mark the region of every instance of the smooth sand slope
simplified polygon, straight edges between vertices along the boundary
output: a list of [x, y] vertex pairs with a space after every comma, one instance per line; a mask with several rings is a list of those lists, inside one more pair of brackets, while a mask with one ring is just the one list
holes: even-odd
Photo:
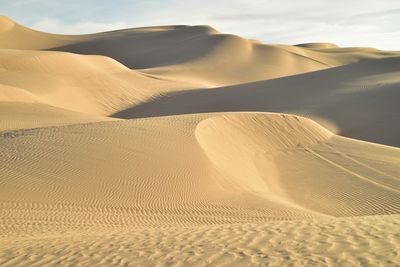
[[400, 137], [398, 98], [400, 53], [364, 48], [339, 48], [332, 44], [266, 45], [231, 35], [222, 34], [207, 26], [169, 26], [132, 29], [81, 36], [67, 36], [42, 33], [24, 27], [5, 17], [0, 17], [0, 265], [9, 266], [324, 266], [398, 266], [400, 259], [399, 213], [400, 209]]

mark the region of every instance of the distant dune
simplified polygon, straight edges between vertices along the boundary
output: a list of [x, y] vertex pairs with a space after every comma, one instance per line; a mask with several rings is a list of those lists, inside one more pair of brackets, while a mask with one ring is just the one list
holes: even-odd
[[382, 51], [371, 48], [341, 48], [334, 44], [318, 43], [291, 45], [268, 45], [233, 35], [223, 34], [208, 26], [165, 26], [130, 29], [86, 35], [59, 35], [40, 32], [24, 27], [6, 17], [0, 19], [0, 266], [144, 266], [398, 266], [400, 245], [398, 230], [400, 226], [400, 105], [400, 52]]

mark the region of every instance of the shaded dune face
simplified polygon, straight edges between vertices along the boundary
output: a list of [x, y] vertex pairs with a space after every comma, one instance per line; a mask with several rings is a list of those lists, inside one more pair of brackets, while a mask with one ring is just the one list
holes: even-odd
[[0, 18], [0, 265], [11, 266], [81, 265], [86, 266], [163, 266], [168, 265], [209, 266], [283, 266], [289, 263], [300, 266], [395, 266], [399, 260], [400, 164], [399, 85], [400, 53], [367, 48], [341, 48], [329, 43], [314, 43], [294, 45], [269, 45], [228, 34], [223, 34], [208, 26], [164, 26], [129, 29], [85, 35], [59, 35], [40, 32], [24, 27], [6, 17]]
[[308, 48], [321, 49], [338, 48], [339, 48], [336, 44], [330, 43], [304, 43], [302, 44], [297, 44], [296, 46]]
[[[211, 47], [217, 47], [222, 40], [213, 36], [219, 33], [210, 27], [206, 26], [182, 26], [180, 27], [152, 27], [130, 31], [126, 30], [125, 34], [120, 32], [110, 33], [85, 41], [77, 42], [73, 44], [59, 47], [52, 48], [52, 50], [59, 51], [64, 51], [83, 54], [93, 54], [102, 55], [114, 58], [130, 68], [142, 69], [146, 68], [184, 63], [193, 60], [203, 57], [212, 52]], [[129, 55], [125, 51], [130, 51]], [[164, 52], [169, 50], [169, 54]]]
[[399, 114], [397, 99], [400, 97], [398, 88], [399, 84], [399, 71], [400, 61], [398, 57], [391, 57], [365, 61], [319, 71], [275, 79], [215, 88], [204, 90], [190, 90], [157, 98], [152, 101], [130, 107], [113, 115], [118, 118], [131, 118], [207, 112], [254, 111], [293, 113], [298, 115], [310, 117], [336, 133], [349, 137], [399, 147], [400, 143], [398, 137], [400, 129], [393, 121]]

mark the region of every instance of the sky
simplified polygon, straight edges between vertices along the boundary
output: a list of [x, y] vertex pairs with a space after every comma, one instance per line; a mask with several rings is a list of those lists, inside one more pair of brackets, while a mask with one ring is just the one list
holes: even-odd
[[47, 32], [71, 34], [89, 33], [135, 27], [162, 25], [209, 25], [221, 32], [240, 35], [247, 38], [259, 40], [266, 43], [294, 44], [312, 42], [326, 42], [335, 43], [341, 46], [356, 46], [373, 47], [390, 50], [400, 50], [400, 0], [243, 0], [105, 0], [0, 0], [0, 13], [28, 27]]

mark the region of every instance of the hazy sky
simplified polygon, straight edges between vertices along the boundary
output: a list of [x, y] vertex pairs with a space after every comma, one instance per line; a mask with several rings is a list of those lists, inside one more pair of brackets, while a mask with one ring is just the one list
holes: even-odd
[[200, 1], [186, 0], [81, 0], [0, 0], [0, 12], [22, 24], [38, 30], [60, 33], [87, 33], [133, 27], [172, 24], [184, 24], [188, 25], [207, 24], [212, 26], [221, 32], [237, 34], [249, 38], [258, 39], [266, 43], [284, 43], [291, 44], [307, 42], [332, 42], [344, 46], [368, 46], [386, 49], [400, 50], [400, 0], [244, 0], [204, 0]]

